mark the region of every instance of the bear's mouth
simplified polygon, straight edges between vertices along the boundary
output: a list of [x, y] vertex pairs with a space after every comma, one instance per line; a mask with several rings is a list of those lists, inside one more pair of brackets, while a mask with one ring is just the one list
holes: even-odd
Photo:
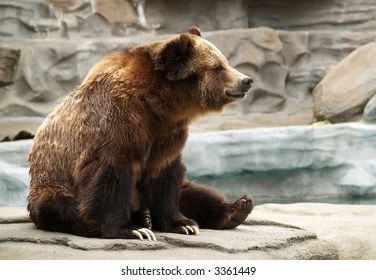
[[236, 90], [234, 91], [227, 91], [225, 92], [227, 96], [233, 99], [240, 99], [245, 97], [246, 96], [246, 92], [238, 91], [240, 90]]

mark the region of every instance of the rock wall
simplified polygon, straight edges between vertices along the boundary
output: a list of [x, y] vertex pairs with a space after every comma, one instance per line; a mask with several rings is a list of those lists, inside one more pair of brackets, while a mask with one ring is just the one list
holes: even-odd
[[[71, 38], [122, 37], [140, 33], [161, 34], [185, 31], [190, 25], [198, 25], [204, 30], [217, 30], [235, 28], [244, 28], [248, 27], [247, 1], [237, 0], [232, 1], [224, 0], [211, 0], [207, 1], [193, 0], [183, 0], [179, 1], [163, 0], [144, 1], [140, 0], [90, 0], [62, 1], [53, 0], [49, 1], [39, 0], [0, 0], [0, 37], [9, 38]], [[185, 11], [182, 17], [181, 11]]]
[[274, 28], [289, 30], [330, 30], [341, 31], [345, 30], [360, 31], [374, 31], [376, 26], [376, 2], [365, 0], [318, 0], [312, 1], [290, 0], [277, 1], [273, 0], [247, 0], [249, 13], [248, 18], [250, 27], [263, 26], [268, 26]]
[[80, 0], [63, 2], [55, 0], [46, 1], [42, 0], [0, 0], [0, 37], [9, 38], [89, 38], [119, 36], [126, 36], [137, 33], [168, 33], [181, 32], [191, 25], [198, 25], [204, 30], [218, 30], [266, 26], [278, 29], [293, 30], [332, 30], [373, 31], [376, 26], [376, 2], [364, 0], [322, 0], [310, 1], [288, 0], [281, 1], [265, 0], [210, 0], [206, 1], [194, 0], [183, 0], [179, 1], [169, 0]]

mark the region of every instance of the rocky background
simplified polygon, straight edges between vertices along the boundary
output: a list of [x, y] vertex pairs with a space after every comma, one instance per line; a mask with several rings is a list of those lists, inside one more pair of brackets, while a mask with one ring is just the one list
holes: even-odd
[[[204, 32], [204, 36], [218, 46], [229, 59], [231, 64], [255, 79], [255, 86], [252, 94], [243, 101], [231, 105], [220, 115], [213, 115], [198, 121], [192, 127], [193, 131], [224, 130], [238, 128], [269, 127], [310, 124], [318, 120], [327, 120], [333, 123], [361, 119], [364, 108], [375, 92], [373, 63], [375, 59], [375, 45], [371, 44], [358, 50], [351, 58], [337, 65], [351, 53], [366, 44], [374, 41], [376, 37], [375, 26], [376, 2], [361, 0], [342, 1], [338, 0], [321, 0], [310, 2], [294, 0], [280, 1], [258, 0], [210, 1], [188, 0], [177, 1], [167, 0], [63, 0], [0, 0], [0, 138], [13, 137], [21, 130], [33, 133], [43, 119], [61, 99], [83, 80], [88, 71], [100, 57], [116, 48], [151, 41], [178, 32], [182, 32], [192, 25], [198, 25]], [[373, 103], [368, 106], [366, 119], [372, 122], [374, 107]]]

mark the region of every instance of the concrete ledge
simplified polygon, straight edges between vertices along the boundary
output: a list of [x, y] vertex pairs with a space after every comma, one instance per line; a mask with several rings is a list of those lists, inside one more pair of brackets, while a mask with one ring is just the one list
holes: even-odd
[[267, 204], [255, 207], [250, 218], [246, 223], [252, 223], [253, 219], [266, 219], [281, 223], [291, 223], [295, 225], [306, 229], [317, 234], [319, 240], [327, 241], [335, 245], [338, 250], [339, 259], [376, 259], [376, 205], [343, 205], [316, 203], [298, 203], [294, 204]]
[[255, 207], [251, 215], [244, 224], [234, 230], [221, 231], [201, 230], [200, 236], [187, 236], [175, 234], [156, 233], [158, 241], [154, 242], [131, 240], [107, 240], [81, 237], [60, 233], [54, 233], [37, 230], [29, 221], [24, 208], [0, 208], [0, 259], [371, 259], [376, 260], [376, 205], [341, 205], [314, 203], [298, 203], [296, 204], [268, 204]]

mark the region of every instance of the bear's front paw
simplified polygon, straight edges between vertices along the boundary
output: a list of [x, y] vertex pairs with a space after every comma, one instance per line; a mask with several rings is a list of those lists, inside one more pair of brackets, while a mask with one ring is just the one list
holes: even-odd
[[185, 219], [177, 222], [175, 227], [173, 228], [172, 232], [184, 234], [189, 235], [198, 235], [199, 233], [199, 227], [197, 223], [193, 220], [189, 219]]
[[139, 239], [143, 240], [143, 236], [144, 236], [150, 241], [157, 241], [157, 240], [154, 234], [150, 229], [146, 228], [141, 228], [137, 229], [131, 230], [132, 234], [133, 234], [139, 238]]

